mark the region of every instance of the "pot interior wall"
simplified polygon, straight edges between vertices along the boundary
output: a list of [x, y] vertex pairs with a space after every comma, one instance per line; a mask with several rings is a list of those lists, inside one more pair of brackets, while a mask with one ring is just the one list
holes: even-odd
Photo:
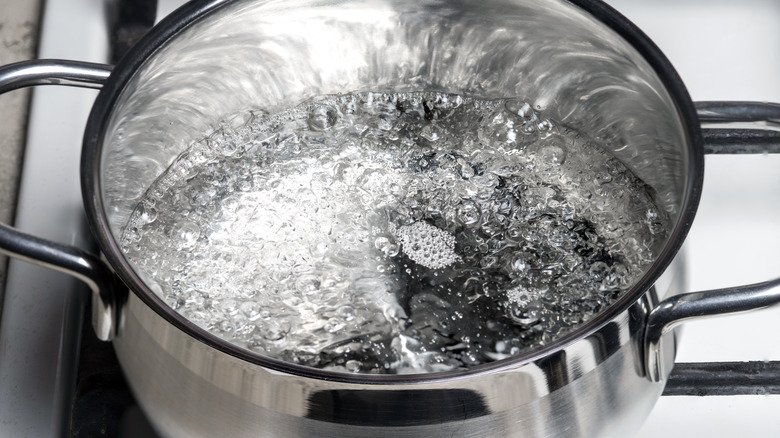
[[487, 98], [516, 97], [526, 100], [550, 118], [584, 132], [632, 168], [654, 191], [675, 222], [683, 201], [690, 150], [676, 106], [659, 77], [638, 52], [613, 31], [576, 6], [564, 1], [532, 0], [463, 1], [459, 2], [382, 0], [337, 2], [310, 0], [299, 2], [238, 0], [206, 14], [170, 39], [142, 64], [128, 82], [108, 119], [101, 155], [102, 194], [113, 235], [118, 239], [128, 218], [146, 189], [188, 146], [215, 129], [225, 117], [249, 109], [270, 111], [295, 104], [311, 96], [359, 91], [445, 91]]

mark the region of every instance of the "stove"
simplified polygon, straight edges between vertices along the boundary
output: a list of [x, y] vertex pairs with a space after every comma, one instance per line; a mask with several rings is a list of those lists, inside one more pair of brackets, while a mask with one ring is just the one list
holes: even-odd
[[[89, 296], [80, 283], [62, 274], [13, 260], [9, 264], [0, 327], [0, 436], [93, 437], [155, 437], [128, 390], [110, 344], [97, 341], [84, 317]], [[610, 0], [606, 1], [634, 22], [654, 40], [679, 72], [694, 100], [747, 100], [780, 102], [780, 4], [773, 0], [678, 0]], [[702, 201], [686, 244], [691, 291], [747, 284], [780, 276], [780, 155], [708, 155]], [[22, 230], [57, 241], [93, 249], [83, 217], [77, 172], [82, 134], [95, 91], [57, 87], [39, 87], [34, 91], [16, 220]], [[106, 62], [137, 38], [154, 17], [161, 18], [183, 2], [179, 0], [98, 2], [90, 0], [49, 0], [45, 3], [38, 57]], [[688, 436], [732, 437], [736, 435], [773, 436], [780, 434], [780, 395], [776, 395], [780, 381], [768, 381], [769, 387], [752, 391], [775, 393], [767, 395], [723, 395], [717, 396], [665, 395], [637, 434], [638, 438]], [[759, 368], [764, 361], [780, 361], [780, 344], [771, 337], [780, 331], [780, 307], [742, 315], [695, 322], [684, 327], [677, 362], [748, 361]], [[672, 382], [666, 394], [699, 393]], [[147, 7], [141, 12], [132, 5]]]

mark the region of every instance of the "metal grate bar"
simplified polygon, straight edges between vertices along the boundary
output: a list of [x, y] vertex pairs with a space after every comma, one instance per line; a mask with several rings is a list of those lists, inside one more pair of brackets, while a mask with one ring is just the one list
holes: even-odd
[[711, 396], [734, 395], [759, 395], [780, 394], [780, 361], [753, 361], [749, 362], [695, 363], [676, 363], [664, 390], [663, 395], [670, 396]]

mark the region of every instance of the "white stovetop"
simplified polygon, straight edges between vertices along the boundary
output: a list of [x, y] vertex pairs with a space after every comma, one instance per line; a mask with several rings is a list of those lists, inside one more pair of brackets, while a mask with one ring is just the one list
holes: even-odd
[[[695, 100], [762, 100], [780, 102], [780, 1], [768, 0], [606, 0], [652, 37], [675, 65]], [[687, 243], [692, 291], [757, 282], [780, 275], [780, 156], [708, 157], [702, 203]], [[663, 397], [637, 436], [641, 438], [703, 436], [722, 438], [746, 435], [761, 437], [780, 436], [780, 396], [743, 396], [737, 397]], [[780, 342], [773, 338], [780, 330], [780, 308], [685, 325], [678, 361], [744, 360], [780, 359]], [[63, 424], [62, 413], [34, 404], [39, 400], [62, 397], [49, 382], [55, 378], [30, 366], [12, 371], [0, 369], [0, 436], [57, 436]], [[35, 135], [43, 147], [40, 154], [74, 154], [57, 160], [56, 169], [35, 171], [35, 176], [50, 175], [55, 180], [45, 184], [35, 178], [24, 184], [29, 190], [55, 192], [58, 205], [75, 220], [81, 218], [76, 169], [83, 121], [66, 124], [53, 118], [58, 113], [68, 112], [69, 108], [52, 108], [36, 118], [48, 134]], [[105, 47], [90, 45], [104, 34], [104, 29], [92, 29], [103, 14], [88, 7], [104, 3], [91, 0], [48, 0], [49, 6], [57, 5], [57, 16], [67, 32], [58, 36], [44, 34], [41, 56], [99, 61]], [[45, 353], [53, 359], [62, 354], [64, 345], [41, 340], [38, 346], [5, 339], [4, 351], [13, 346], [15, 363]], [[48, 330], [56, 339], [62, 324], [61, 316], [24, 314], [26, 318], [39, 318], [39, 333]], [[85, 90], [52, 89], [36, 93], [36, 99], [52, 93], [73, 94], [76, 101], [93, 97]], [[36, 289], [56, 284], [61, 277], [35, 271]], [[42, 226], [45, 231], [62, 230], [63, 215], [54, 214], [55, 225]], [[168, 11], [183, 0], [160, 0], [160, 11]], [[25, 167], [36, 163], [29, 145]], [[42, 216], [35, 206], [24, 214], [31, 217]], [[58, 240], [69, 242], [76, 239], [66, 231]], [[68, 140], [56, 130], [64, 128], [73, 139]], [[24, 416], [31, 420], [25, 427], [20, 426]], [[75, 150], [67, 152], [65, 144]]]
[[[668, 57], [686, 84], [693, 100], [751, 100], [780, 102], [780, 2], [773, 0], [683, 0], [606, 0], [646, 32]], [[707, 156], [702, 200], [687, 242], [691, 290], [704, 290], [744, 284], [780, 277], [780, 156]], [[639, 433], [640, 438], [699, 436], [722, 438], [739, 436], [768, 437], [780, 436], [780, 396], [730, 396], [726, 397], [662, 397]], [[759, 360], [780, 360], [780, 307], [736, 316], [716, 318], [684, 325], [678, 357], [680, 362]]]

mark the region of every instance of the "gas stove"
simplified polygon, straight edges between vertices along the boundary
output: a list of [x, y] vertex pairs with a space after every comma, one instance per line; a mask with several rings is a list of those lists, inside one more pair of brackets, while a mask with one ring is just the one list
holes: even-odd
[[[153, 432], [128, 391], [110, 345], [97, 341], [84, 317], [88, 296], [77, 281], [59, 273], [11, 260], [0, 323], [0, 436], [107, 437], [154, 437]], [[772, 0], [715, 1], [699, 0], [662, 1], [612, 0], [606, 1], [644, 30], [664, 51], [681, 76], [694, 100], [731, 100], [780, 101], [780, 4]], [[720, 155], [707, 157], [703, 195], [697, 216], [686, 243], [690, 290], [704, 290], [751, 283], [777, 277], [780, 272], [780, 155]], [[40, 87], [34, 91], [16, 221], [22, 230], [61, 242], [93, 249], [84, 221], [78, 179], [78, 167], [81, 138], [95, 92], [81, 89]], [[688, 436], [732, 437], [738, 434], [777, 436], [780, 432], [780, 395], [722, 395], [718, 396], [668, 395], [661, 398], [637, 437]], [[39, 57], [111, 62], [112, 54], [141, 34], [149, 14], [126, 9], [131, 2], [118, 2], [118, 6], [87, 0], [49, 0], [45, 3]], [[708, 320], [685, 325], [677, 360], [686, 363], [721, 361], [780, 361], [780, 345], [771, 335], [780, 332], [780, 307], [742, 315]], [[158, 20], [183, 2], [177, 0], [133, 2], [155, 9]], [[129, 20], [118, 30], [108, 24], [107, 16], [121, 16]], [[699, 393], [678, 388], [669, 388], [666, 394]]]

